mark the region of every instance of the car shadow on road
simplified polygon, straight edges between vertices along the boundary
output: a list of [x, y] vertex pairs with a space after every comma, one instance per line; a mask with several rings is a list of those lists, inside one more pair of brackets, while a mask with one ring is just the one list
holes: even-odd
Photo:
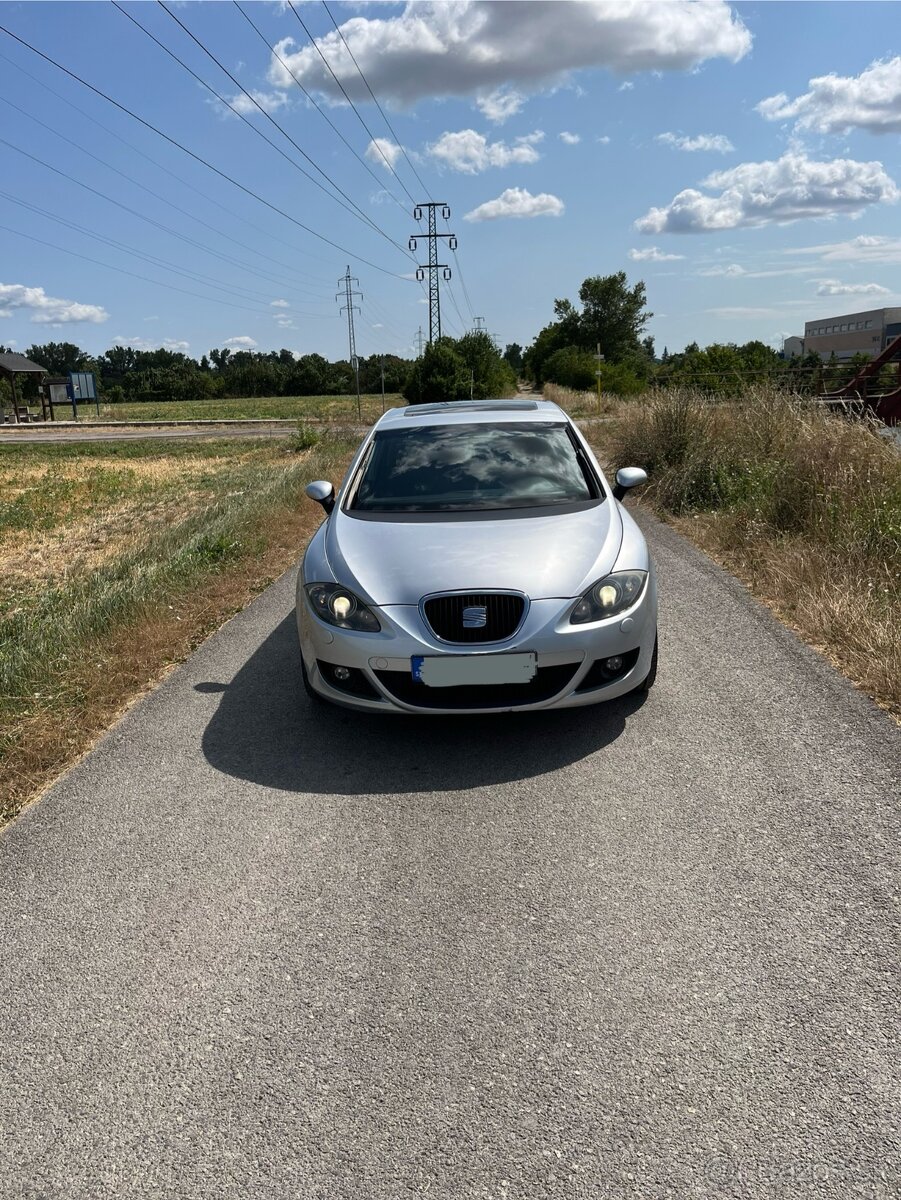
[[441, 717], [359, 713], [311, 702], [302, 686], [295, 621], [290, 613], [226, 686], [213, 681], [195, 684], [198, 693], [222, 692], [222, 698], [201, 739], [206, 760], [220, 772], [264, 786], [309, 794], [393, 794], [423, 791], [456, 791], [525, 779], [552, 772], [605, 748], [623, 732], [627, 718], [642, 706], [643, 695], [627, 697], [594, 707], [555, 712]]

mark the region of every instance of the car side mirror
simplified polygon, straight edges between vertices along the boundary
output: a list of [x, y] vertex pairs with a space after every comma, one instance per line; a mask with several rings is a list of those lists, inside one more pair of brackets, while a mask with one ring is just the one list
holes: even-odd
[[648, 478], [646, 470], [636, 467], [623, 467], [616, 472], [613, 494], [617, 500], [621, 500], [625, 495], [626, 491], [646, 483]]
[[321, 505], [327, 515], [333, 510], [335, 503], [335, 491], [333, 486], [330, 482], [321, 480], [312, 482], [306, 486], [305, 492], [308, 497]]

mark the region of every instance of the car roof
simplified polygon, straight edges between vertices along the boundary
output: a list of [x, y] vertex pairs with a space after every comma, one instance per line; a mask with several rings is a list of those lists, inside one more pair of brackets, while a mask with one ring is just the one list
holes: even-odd
[[444, 403], [416, 405], [388, 410], [377, 422], [376, 429], [425, 426], [444, 424], [520, 422], [569, 422], [567, 414], [555, 403], [543, 400], [488, 399], [475, 401], [459, 401]]

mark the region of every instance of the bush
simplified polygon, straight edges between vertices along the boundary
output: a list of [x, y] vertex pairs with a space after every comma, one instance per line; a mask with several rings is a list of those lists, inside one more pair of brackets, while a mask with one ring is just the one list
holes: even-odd
[[288, 440], [289, 451], [297, 453], [310, 449], [319, 443], [321, 439], [321, 432], [314, 427], [302, 421]]

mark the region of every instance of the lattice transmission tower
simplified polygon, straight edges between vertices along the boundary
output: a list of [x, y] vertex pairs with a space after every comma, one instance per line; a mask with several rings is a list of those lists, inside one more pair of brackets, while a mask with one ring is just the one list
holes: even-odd
[[409, 242], [410, 251], [416, 252], [419, 240], [428, 238], [428, 264], [417, 266], [416, 279], [420, 282], [424, 280], [427, 270], [429, 278], [429, 344], [437, 341], [441, 336], [440, 294], [439, 287], [439, 270], [446, 282], [452, 278], [451, 269], [445, 264], [438, 262], [438, 249], [439, 239], [446, 238], [450, 249], [455, 250], [457, 246], [457, 237], [450, 233], [438, 233], [437, 228], [437, 210], [441, 209], [442, 218], [446, 221], [450, 218], [450, 209], [447, 204], [440, 202], [428, 202], [415, 206], [413, 214], [415, 220], [423, 221], [423, 210], [428, 210], [428, 234], [411, 235]]

